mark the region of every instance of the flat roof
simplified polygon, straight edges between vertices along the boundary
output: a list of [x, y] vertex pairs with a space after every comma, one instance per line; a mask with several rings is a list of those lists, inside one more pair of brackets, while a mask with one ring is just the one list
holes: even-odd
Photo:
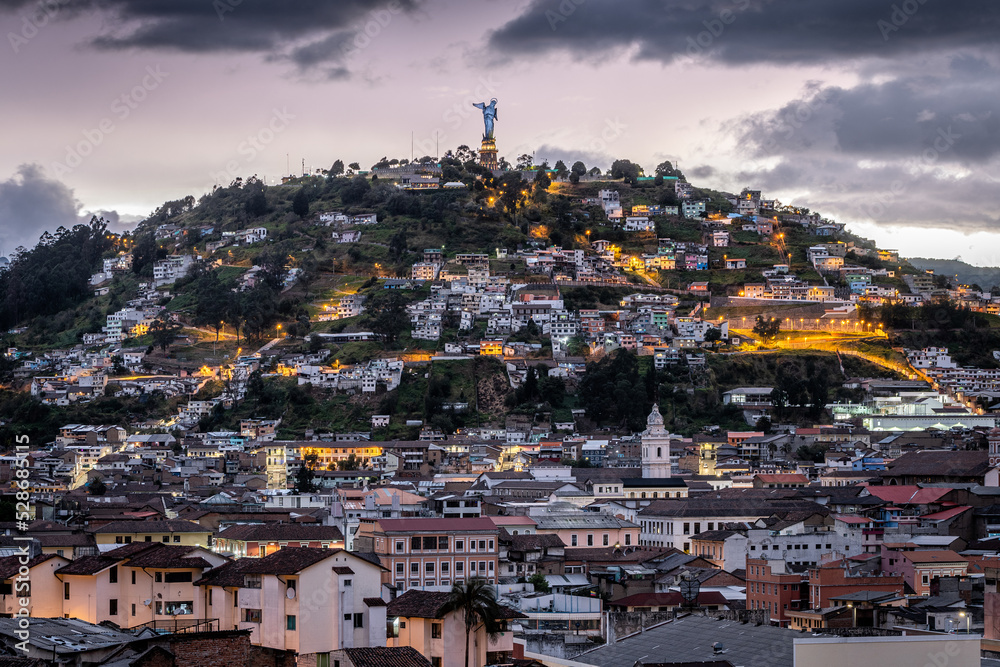
[[[794, 667], [793, 643], [801, 634], [793, 630], [765, 625], [744, 624], [733, 620], [719, 620], [705, 616], [690, 615], [681, 617], [604, 647], [583, 654], [575, 658], [575, 662], [602, 667], [615, 667], [660, 661], [669, 652], [670, 661], [679, 662], [694, 662], [724, 659], [735, 665], [750, 667]], [[725, 653], [715, 654], [712, 645], [721, 641]]]

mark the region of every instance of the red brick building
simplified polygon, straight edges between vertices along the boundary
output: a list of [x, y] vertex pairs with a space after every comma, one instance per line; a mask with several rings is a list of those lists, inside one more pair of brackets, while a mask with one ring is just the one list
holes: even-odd
[[786, 627], [790, 620], [787, 614], [788, 610], [799, 610], [807, 607], [807, 582], [804, 574], [789, 571], [784, 560], [753, 559], [748, 557], [746, 568], [746, 601], [748, 609], [767, 609], [771, 623]]
[[838, 560], [810, 569], [808, 581], [808, 601], [807, 608], [818, 609], [833, 606], [829, 598], [864, 591], [872, 591], [902, 594], [904, 590], [904, 576], [884, 576], [871, 573], [852, 573], [844, 560]]

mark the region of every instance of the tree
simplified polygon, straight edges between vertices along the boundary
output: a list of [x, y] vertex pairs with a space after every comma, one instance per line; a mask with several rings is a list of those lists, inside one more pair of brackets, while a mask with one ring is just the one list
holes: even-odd
[[547, 581], [546, 576], [539, 572], [535, 572], [526, 582], [533, 585], [536, 592], [545, 594], [550, 592], [551, 588]]
[[359, 163], [355, 162], [353, 162], [348, 165], [350, 169], [356, 172], [356, 171], [360, 171], [360, 167]]
[[655, 167], [655, 175], [663, 177], [675, 177], [678, 179], [683, 180], [684, 176], [680, 170], [675, 168], [670, 161], [664, 161]]
[[715, 327], [711, 327], [705, 334], [704, 337], [704, 341], [714, 345], [722, 339], [722, 333], [720, 329]]
[[94, 477], [87, 485], [87, 491], [89, 495], [101, 496], [105, 495], [107, 491], [107, 486], [101, 477]]
[[571, 168], [571, 173], [575, 174], [579, 177], [587, 173], [587, 169], [585, 165], [582, 161], [575, 161]]
[[565, 164], [562, 160], [557, 160], [554, 169], [556, 173], [556, 178], [558, 179], [563, 178], [567, 174], [569, 170]]
[[367, 319], [373, 331], [388, 348], [396, 339], [408, 320], [406, 313], [406, 299], [396, 290], [382, 290], [369, 299], [366, 305]]
[[533, 163], [534, 158], [533, 154], [521, 154], [516, 161], [516, 170], [526, 170], [530, 169]]
[[499, 637], [502, 627], [500, 619], [503, 614], [503, 609], [496, 599], [494, 588], [486, 580], [476, 577], [462, 582], [456, 582], [452, 587], [448, 599], [441, 611], [442, 615], [456, 611], [462, 615], [466, 631], [465, 654], [465, 666], [470, 667], [470, 642], [472, 633], [480, 627], [484, 627], [489, 640], [495, 640]]
[[176, 338], [180, 328], [179, 326], [169, 323], [164, 318], [157, 318], [152, 325], [149, 330], [153, 340], [153, 345], [160, 348], [161, 352], [165, 352], [170, 345]]
[[342, 460], [337, 463], [337, 469], [344, 471], [352, 471], [360, 469], [360, 461], [356, 455], [352, 452], [346, 459]]
[[764, 415], [757, 420], [755, 424], [755, 430], [763, 432], [766, 434], [770, 433], [772, 426], [771, 421], [768, 416]]
[[756, 335], [761, 338], [762, 342], [766, 345], [777, 336], [780, 330], [780, 320], [776, 318], [765, 319], [761, 316], [757, 316], [752, 332]]
[[314, 482], [314, 468], [318, 459], [318, 454], [311, 453], [306, 455], [296, 475], [295, 488], [298, 493], [310, 493], [319, 489]]
[[626, 182], [633, 183], [642, 175], [642, 168], [638, 165], [626, 159], [620, 159], [613, 162], [611, 168], [611, 176], [616, 179], [623, 178]]
[[345, 166], [343, 161], [339, 159], [336, 159], [333, 164], [329, 171], [330, 174], [334, 176], [338, 176], [344, 173], [345, 169]]
[[309, 212], [309, 198], [304, 186], [298, 189], [292, 201], [292, 211], [301, 218], [303, 218], [307, 216]]

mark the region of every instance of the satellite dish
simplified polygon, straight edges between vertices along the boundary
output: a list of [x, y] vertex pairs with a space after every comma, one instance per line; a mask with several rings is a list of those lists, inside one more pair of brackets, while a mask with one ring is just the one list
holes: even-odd
[[286, 597], [289, 599], [294, 599], [296, 595], [296, 589], [292, 588], [288, 588], [286, 591]]
[[143, 601], [143, 604], [148, 607], [151, 606], [152, 602], [152, 600], [151, 599], [147, 599]]

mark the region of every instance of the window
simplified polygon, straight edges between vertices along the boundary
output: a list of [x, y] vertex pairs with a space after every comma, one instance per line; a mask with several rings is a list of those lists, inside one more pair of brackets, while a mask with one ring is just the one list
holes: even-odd
[[423, 550], [427, 551], [431, 551], [436, 550], [437, 546], [437, 538], [433, 536], [428, 537], [423, 537]]
[[464, 540], [455, 539], [455, 551], [460, 552], [464, 550]]
[[346, 587], [351, 587], [352, 585], [352, 580], [350, 579], [345, 579], [343, 583], [343, 586]]
[[489, 549], [492, 551], [494, 548], [494, 540], [489, 540]]
[[134, 569], [131, 572], [131, 584], [134, 585], [136, 584], [136, 573]]
[[425, 572], [428, 574], [433, 574], [435, 570], [435, 563], [433, 562], [429, 562], [425, 563]]
[[464, 562], [462, 561], [457, 561], [455, 565], [456, 567], [456, 573], [460, 574], [464, 572]]
[[253, 609], [247, 608], [243, 610], [243, 622], [252, 623], [261, 623], [261, 609]]
[[354, 628], [364, 628], [364, 613], [355, 613], [353, 616], [353, 624]]
[[112, 566], [109, 571], [109, 583], [118, 583], [118, 566]]
[[396, 553], [403, 553], [405, 550], [405, 542], [401, 540], [397, 540], [395, 544], [395, 549]]
[[152, 540], [152, 536], [150, 535], [148, 535], [144, 537], [144, 541], [147, 542], [151, 542]]
[[401, 562], [397, 563], [395, 567], [396, 571], [396, 575], [403, 575], [404, 573], [404, 564]]
[[686, 534], [690, 534], [690, 524], [686, 522], [683, 525], [683, 534], [688, 535]]
[[411, 537], [410, 544], [411, 551], [419, 551], [421, 548], [421, 539], [419, 536]]
[[296, 615], [286, 615], [286, 630], [291, 631], [296, 631]]
[[594, 544], [594, 539], [593, 534], [588, 534], [587, 537], [587, 546], [593, 546]]
[[631, 534], [626, 532], [625, 537], [625, 545], [627, 546], [631, 545]]
[[193, 576], [191, 572], [168, 572], [164, 574], [164, 579], [165, 583], [189, 583], [193, 581]]
[[180, 536], [178, 535], [174, 535], [173, 538], [173, 542], [175, 543], [179, 543], [180, 541]]
[[447, 562], [442, 562], [440, 565], [440, 570], [442, 575], [446, 575], [449, 571], [450, 563], [446, 561]]
[[609, 546], [609, 536], [606, 532], [604, 535], [603, 533], [603, 546]]
[[136, 616], [136, 606], [135, 604], [131, 604], [131, 616]]
[[70, 583], [68, 582], [64, 582], [64, 600], [70, 600]]
[[571, 535], [571, 546], [576, 547], [578, 544], [578, 539], [576, 534], [572, 534], [574, 535]]
[[162, 542], [167, 543], [169, 542], [169, 537], [168, 535], [164, 535], [162, 539]]
[[246, 574], [244, 580], [244, 584], [246, 588], [254, 588], [258, 589], [261, 588], [262, 578], [260, 574]]
[[431, 667], [442, 667], [443, 663], [442, 660], [444, 659], [440, 657], [432, 657], [431, 660]]
[[109, 599], [109, 615], [114, 616], [118, 615], [118, 599]]
[[448, 536], [439, 536], [438, 538], [438, 542], [437, 549], [443, 551], [448, 551]]
[[158, 583], [162, 583], [162, 573], [160, 572], [155, 572], [154, 575], [154, 581]]
[[441, 639], [443, 634], [442, 630], [443, 626], [443, 623], [432, 623], [432, 639]]
[[411, 562], [410, 567], [411, 573], [415, 573], [413, 574], [419, 573], [419, 563], [417, 562]]
[[486, 549], [486, 541], [484, 540], [479, 540], [478, 547], [480, 551], [485, 551]]
[[[329, 653], [316, 653], [316, 667], [331, 667], [330, 655]], [[336, 664], [335, 667], [339, 667], [339, 661], [335, 661]]]

